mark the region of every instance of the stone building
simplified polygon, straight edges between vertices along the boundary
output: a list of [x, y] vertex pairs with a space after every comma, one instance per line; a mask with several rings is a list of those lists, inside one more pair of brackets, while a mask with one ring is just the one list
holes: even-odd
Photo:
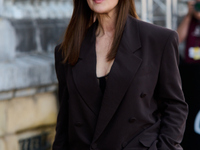
[[[0, 150], [39, 150], [46, 150], [50, 149], [53, 140], [54, 140], [56, 120], [58, 110], [57, 95], [57, 81], [54, 68], [54, 55], [53, 53], [55, 45], [61, 42], [63, 34], [71, 16], [73, 8], [71, 0], [0, 0], [0, 81]], [[141, 9], [140, 0], [136, 0], [138, 14], [141, 14]], [[184, 2], [180, 7], [187, 8]], [[162, 25], [162, 21], [157, 23]]]
[[33, 150], [37, 150], [39, 147], [45, 150], [49, 149], [53, 140], [58, 109], [57, 98], [57, 81], [54, 68], [54, 56], [53, 52], [56, 44], [60, 43], [64, 31], [67, 25], [72, 12], [73, 7], [71, 2], [67, 0], [56, 0], [52, 1], [34, 0], [0, 0], [0, 82], [0, 150], [24, 150], [28, 149]]

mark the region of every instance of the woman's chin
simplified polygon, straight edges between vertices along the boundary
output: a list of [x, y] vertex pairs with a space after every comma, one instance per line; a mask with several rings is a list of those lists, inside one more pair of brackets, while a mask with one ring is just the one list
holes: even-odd
[[108, 11], [104, 9], [99, 8], [97, 9], [93, 9], [94, 12], [98, 14], [103, 14], [108, 13]]

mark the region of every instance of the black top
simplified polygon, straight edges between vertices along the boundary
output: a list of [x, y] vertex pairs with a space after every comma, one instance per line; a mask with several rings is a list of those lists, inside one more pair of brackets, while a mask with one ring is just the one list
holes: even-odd
[[108, 77], [109, 74], [106, 75], [101, 77], [97, 77], [99, 84], [99, 86], [103, 94], [104, 94], [104, 93], [106, 86], [106, 81]]

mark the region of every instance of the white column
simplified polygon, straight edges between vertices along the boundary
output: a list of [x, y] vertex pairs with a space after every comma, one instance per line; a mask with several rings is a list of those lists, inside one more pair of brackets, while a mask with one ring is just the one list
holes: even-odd
[[172, 0], [166, 0], [166, 27], [172, 29], [172, 8], [171, 10], [172, 4]]
[[3, 4], [4, 0], [0, 0], [0, 8]]
[[173, 12], [172, 17], [172, 29], [176, 30], [177, 28], [177, 21], [178, 7], [177, 9], [178, 1], [177, 0], [173, 0], [172, 3], [172, 14]]
[[141, 0], [141, 19], [145, 21], [147, 21], [147, 4], [146, 0]]
[[152, 24], [153, 22], [153, 0], [148, 0], [148, 19]]
[[3, 4], [4, 0], [0, 0], [0, 17], [1, 17], [3, 9]]

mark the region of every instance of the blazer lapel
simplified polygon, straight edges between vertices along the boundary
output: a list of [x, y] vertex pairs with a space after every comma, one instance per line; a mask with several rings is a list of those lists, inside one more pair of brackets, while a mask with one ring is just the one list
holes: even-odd
[[112, 67], [111, 68], [107, 82], [106, 88], [104, 94], [100, 111], [95, 131], [93, 141], [94, 142], [97, 140], [104, 130], [113, 116], [121, 102], [129, 86], [141, 64], [142, 60], [142, 59], [135, 55], [134, 54], [135, 51], [141, 47], [138, 26], [136, 20], [134, 19], [130, 16], [128, 16], [127, 20], [121, 41], [118, 50], [117, 54]]
[[96, 74], [96, 61], [95, 42], [95, 33], [97, 25], [97, 22], [95, 22], [89, 29], [82, 44], [80, 51], [79, 59], [76, 65], [72, 67], [72, 70], [74, 81], [79, 92], [86, 104], [97, 117], [98, 115], [101, 103], [102, 95], [100, 88], [99, 88], [97, 79]]

